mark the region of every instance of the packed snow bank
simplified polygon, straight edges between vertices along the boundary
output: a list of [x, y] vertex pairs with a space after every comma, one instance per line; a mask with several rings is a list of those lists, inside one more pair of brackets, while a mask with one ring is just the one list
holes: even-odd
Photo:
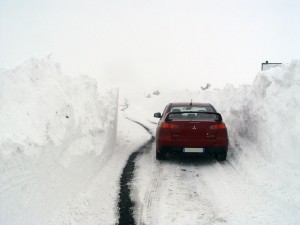
[[157, 123], [157, 119], [153, 118], [153, 113], [158, 112], [162, 112], [167, 104], [171, 102], [191, 102], [207, 102], [212, 104], [221, 113], [229, 131], [230, 144], [228, 162], [236, 171], [243, 176], [247, 183], [265, 195], [270, 196], [280, 207], [288, 209], [280, 212], [271, 212], [269, 219], [274, 218], [284, 221], [288, 217], [293, 221], [298, 221], [299, 217], [297, 216], [300, 206], [300, 140], [298, 137], [300, 133], [300, 121], [299, 117], [300, 107], [300, 61], [294, 61], [289, 64], [285, 65], [265, 71], [259, 73], [251, 85], [244, 85], [236, 88], [232, 85], [228, 85], [223, 89], [217, 89], [192, 92], [188, 90], [177, 91], [166, 91], [160, 90], [160, 95], [152, 95], [151, 98], [145, 98], [142, 92], [136, 93], [127, 99], [129, 106], [128, 113], [133, 115], [141, 121], [146, 120]]
[[[0, 123], [0, 153], [2, 158], [6, 158], [16, 153], [22, 153], [26, 155], [31, 155], [40, 154], [44, 148], [49, 146], [58, 147], [62, 147], [60, 151], [56, 151], [55, 154], [67, 151], [70, 155], [77, 154], [83, 154], [93, 150], [100, 155], [103, 149], [97, 147], [93, 140], [102, 141], [106, 141], [115, 118], [117, 104], [116, 100], [117, 94], [115, 90], [98, 90], [96, 81], [86, 76], [74, 79], [63, 75], [60, 70], [59, 65], [48, 60], [40, 60], [32, 59], [14, 70], [2, 73], [0, 77], [1, 81], [0, 98], [1, 103], [0, 108], [1, 112]], [[81, 141], [74, 144], [73, 139]], [[101, 146], [106, 144], [103, 142]]]
[[88, 187], [92, 177], [99, 172], [105, 161], [112, 154], [115, 141], [117, 122], [118, 94], [117, 90], [99, 88], [95, 80], [86, 76], [73, 78], [63, 75], [58, 64], [48, 59], [33, 59], [12, 70], [1, 71], [0, 76], [0, 181], [0, 224], [42, 224], [55, 214], [71, 198]]

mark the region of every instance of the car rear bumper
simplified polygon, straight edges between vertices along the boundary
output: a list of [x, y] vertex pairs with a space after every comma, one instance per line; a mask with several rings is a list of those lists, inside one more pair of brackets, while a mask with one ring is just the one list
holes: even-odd
[[169, 138], [163, 137], [165, 138], [160, 138], [156, 139], [156, 141], [157, 147], [162, 146], [175, 146], [194, 147], [211, 147], [228, 146], [229, 140], [228, 142], [228, 138], [224, 138], [208, 139], [175, 139]]
[[160, 152], [162, 148], [163, 149], [167, 149], [164, 151], [175, 152], [182, 152], [185, 147], [194, 148], [204, 148], [205, 152], [217, 152], [221, 150], [219, 149], [226, 149], [227, 152], [227, 150], [229, 142], [227, 138], [207, 139], [170, 139], [164, 138], [166, 139], [158, 139], [156, 144], [157, 150], [155, 151]]
[[228, 146], [209, 147], [201, 147], [203, 148], [203, 152], [199, 153], [190, 153], [184, 152], [184, 148], [186, 148], [182, 146], [178, 147], [170, 146], [166, 146], [168, 147], [160, 147], [159, 149], [159, 153], [164, 154], [210, 154], [223, 153], [227, 153]]
[[228, 139], [226, 138], [217, 138], [215, 139], [172, 139], [172, 144], [170, 145], [163, 145], [163, 144], [160, 146], [174, 146], [193, 147], [221, 147], [228, 146]]

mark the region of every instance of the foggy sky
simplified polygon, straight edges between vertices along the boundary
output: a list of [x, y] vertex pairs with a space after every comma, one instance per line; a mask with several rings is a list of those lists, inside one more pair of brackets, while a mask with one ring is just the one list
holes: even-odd
[[261, 63], [266, 60], [273, 62], [289, 62], [293, 59], [300, 59], [300, 1], [288, 0], [248, 1], [224, 0], [188, 0], [184, 1], [172, 0], [96, 0], [92, 1], [70, 0], [53, 0], [49, 1], [35, 0], [0, 0], [0, 68], [12, 68], [31, 57], [45, 57], [50, 53], [55, 60], [61, 63], [64, 73], [73, 76], [80, 74], [85, 74], [96, 77], [106, 85], [127, 86], [146, 88], [184, 88], [197, 89], [209, 82], [214, 87], [221, 87], [228, 83], [237, 85], [251, 82], [260, 69]]

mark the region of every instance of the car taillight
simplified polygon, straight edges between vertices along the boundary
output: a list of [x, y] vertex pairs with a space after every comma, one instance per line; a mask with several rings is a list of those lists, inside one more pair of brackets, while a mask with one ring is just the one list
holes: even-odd
[[163, 122], [161, 126], [161, 128], [175, 129], [178, 128], [178, 125], [172, 124], [165, 122]]
[[226, 129], [226, 127], [224, 123], [220, 123], [220, 124], [211, 125], [210, 128], [211, 130], [220, 129]]

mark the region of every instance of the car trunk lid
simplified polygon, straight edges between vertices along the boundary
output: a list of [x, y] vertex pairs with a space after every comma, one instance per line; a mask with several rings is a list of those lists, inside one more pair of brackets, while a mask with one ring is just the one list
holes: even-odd
[[221, 115], [219, 113], [197, 112], [172, 112], [165, 118], [170, 124], [172, 128], [170, 131], [173, 139], [215, 139], [217, 135], [218, 131], [218, 125], [221, 123], [222, 119]]
[[170, 130], [172, 137], [172, 138], [179, 139], [215, 139], [217, 134], [218, 129], [210, 129], [210, 127], [217, 124], [217, 122], [213, 121], [184, 121], [176, 120], [178, 121], [173, 121], [169, 123], [175, 125], [173, 126], [174, 128]]

